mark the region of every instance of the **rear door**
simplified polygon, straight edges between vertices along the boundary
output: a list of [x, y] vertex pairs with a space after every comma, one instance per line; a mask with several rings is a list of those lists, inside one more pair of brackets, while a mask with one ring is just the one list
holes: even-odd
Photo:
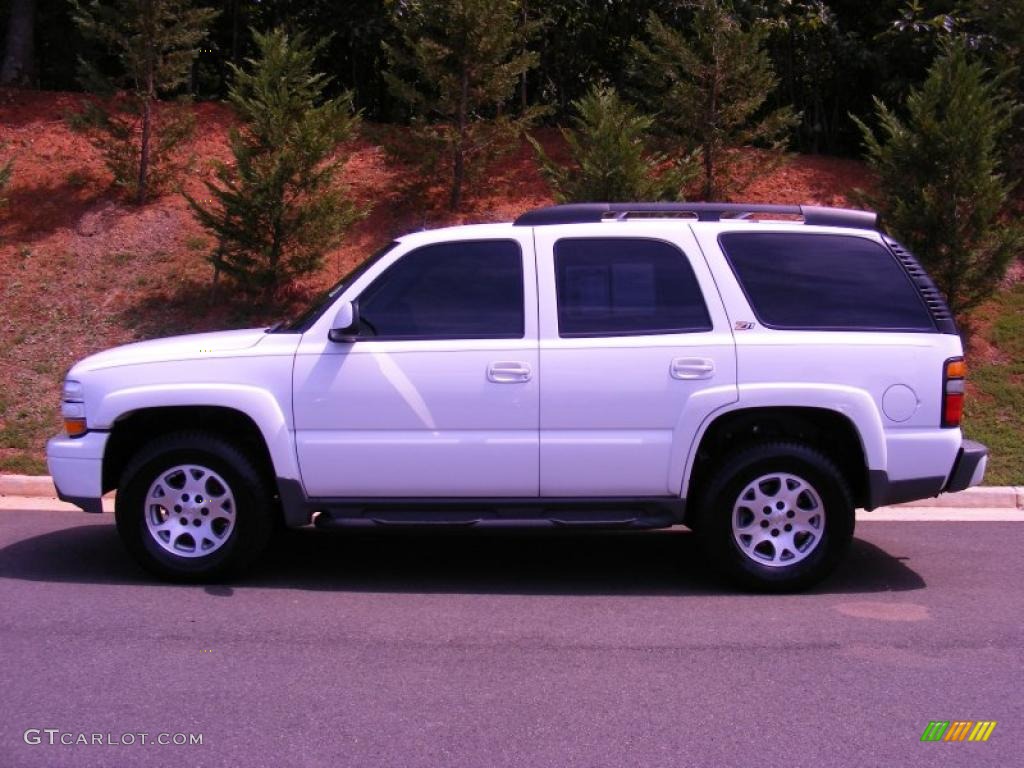
[[540, 313], [540, 495], [550, 497], [596, 496], [611, 497], [679, 497], [687, 456], [702, 421], [714, 410], [737, 399], [734, 340], [711, 275], [688, 225], [670, 222], [671, 235], [667, 237], [665, 223], [611, 222], [600, 224], [535, 227]]

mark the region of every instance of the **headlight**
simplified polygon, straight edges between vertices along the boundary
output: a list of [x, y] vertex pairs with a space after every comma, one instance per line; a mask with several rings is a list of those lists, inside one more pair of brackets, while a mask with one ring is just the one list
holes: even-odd
[[62, 401], [67, 402], [83, 402], [84, 396], [84, 388], [80, 381], [65, 379], [62, 389]]
[[68, 379], [63, 384], [61, 401], [61, 413], [64, 420], [65, 432], [71, 437], [81, 436], [87, 432], [84, 398], [84, 389], [81, 382]]

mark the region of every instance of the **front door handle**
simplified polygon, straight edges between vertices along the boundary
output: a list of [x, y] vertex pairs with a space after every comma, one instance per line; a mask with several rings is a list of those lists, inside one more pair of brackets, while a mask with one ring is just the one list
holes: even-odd
[[491, 362], [487, 369], [487, 377], [489, 381], [496, 383], [520, 383], [529, 381], [532, 376], [532, 369], [530, 365], [524, 362], [512, 361]]
[[672, 360], [670, 368], [670, 374], [673, 378], [681, 380], [691, 380], [708, 379], [712, 377], [714, 373], [714, 363], [712, 360], [703, 358], [676, 358]]

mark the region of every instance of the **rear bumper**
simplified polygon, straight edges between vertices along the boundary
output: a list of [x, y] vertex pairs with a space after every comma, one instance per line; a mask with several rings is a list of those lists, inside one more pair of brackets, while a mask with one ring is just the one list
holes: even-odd
[[937, 496], [941, 493], [961, 491], [982, 483], [987, 464], [987, 447], [974, 441], [963, 439], [948, 475], [895, 480], [891, 479], [885, 470], [869, 470], [867, 510], [872, 510], [878, 507], [908, 502]]
[[73, 439], [62, 434], [51, 438], [47, 444], [47, 464], [60, 499], [78, 506], [88, 512], [102, 512], [102, 461], [109, 433], [96, 431]]
[[955, 461], [947, 484], [943, 491], [948, 492], [961, 491], [969, 487], [981, 484], [986, 470], [988, 452], [987, 447], [977, 442], [965, 439]]

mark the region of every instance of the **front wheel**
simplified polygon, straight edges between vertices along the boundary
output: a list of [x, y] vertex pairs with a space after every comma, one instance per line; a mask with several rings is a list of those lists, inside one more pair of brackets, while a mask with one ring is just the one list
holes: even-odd
[[805, 588], [825, 578], [837, 565], [853, 539], [854, 509], [847, 483], [835, 465], [818, 451], [800, 443], [768, 443], [750, 447], [724, 463], [711, 479], [699, 504], [697, 532], [705, 554], [726, 576], [745, 587], [763, 591], [790, 591]]
[[238, 573], [266, 548], [273, 526], [271, 498], [263, 479], [246, 454], [218, 436], [199, 432], [167, 435], [146, 446], [124, 471], [116, 499], [115, 514], [118, 531], [127, 548], [146, 569], [162, 578], [190, 582], [216, 580]]

